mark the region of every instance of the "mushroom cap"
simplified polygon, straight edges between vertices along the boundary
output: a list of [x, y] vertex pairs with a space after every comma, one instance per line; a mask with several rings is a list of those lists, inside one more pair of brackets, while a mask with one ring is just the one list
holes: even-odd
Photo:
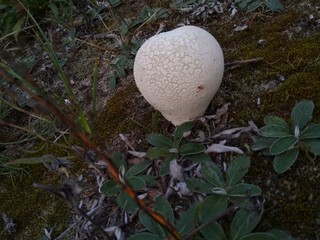
[[136, 55], [134, 65], [134, 76], [136, 84], [138, 88], [144, 97], [153, 107], [161, 112], [163, 116], [175, 125], [179, 125], [183, 123], [194, 119], [203, 115], [213, 97], [219, 89], [223, 75], [224, 69], [224, 61], [222, 49], [214, 37], [206, 31], [198, 27], [192, 26], [184, 26], [168, 32], [161, 33], [150, 38], [141, 46]]

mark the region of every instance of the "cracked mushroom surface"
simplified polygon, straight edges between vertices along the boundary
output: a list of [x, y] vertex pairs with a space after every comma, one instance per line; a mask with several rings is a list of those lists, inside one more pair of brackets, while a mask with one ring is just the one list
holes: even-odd
[[179, 125], [185, 122], [192, 120], [203, 115], [213, 97], [219, 89], [223, 75], [224, 67], [224, 61], [222, 49], [214, 37], [206, 31], [196, 26], [185, 26], [167, 32], [161, 33], [150, 38], [143, 44], [137, 53], [134, 64], [134, 76], [136, 84], [138, 88], [144, 97], [153, 107], [161, 112], [164, 117], [175, 125]]

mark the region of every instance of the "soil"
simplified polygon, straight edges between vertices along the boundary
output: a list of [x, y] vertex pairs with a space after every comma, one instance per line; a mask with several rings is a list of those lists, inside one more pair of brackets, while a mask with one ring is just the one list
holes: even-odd
[[[143, 6], [167, 8], [170, 13], [167, 17], [144, 22], [129, 29], [127, 34], [123, 36], [128, 43], [135, 34], [142, 41], [155, 34], [158, 30], [167, 31], [183, 24], [192, 24], [206, 29], [217, 39], [223, 50], [226, 64], [222, 85], [206, 111], [205, 116], [214, 115], [219, 108], [228, 103], [228, 110], [219, 122], [197, 120], [191, 135], [195, 136], [202, 130], [208, 139], [220, 131], [231, 128], [246, 126], [252, 121], [259, 127], [263, 127], [263, 117], [267, 115], [277, 115], [289, 121], [291, 110], [296, 103], [304, 99], [312, 100], [316, 104], [312, 122], [320, 122], [320, 6], [319, 1], [281, 1], [286, 8], [281, 12], [275, 12], [259, 9], [254, 12], [239, 11], [232, 18], [226, 10], [221, 14], [211, 14], [204, 18], [197, 18], [191, 13], [177, 11], [170, 7], [171, 1], [126, 1], [113, 9], [113, 16], [106, 21], [108, 30], [100, 24], [96, 24], [91, 28], [78, 28], [80, 40], [69, 50], [64, 50], [67, 57], [64, 69], [69, 77], [74, 91], [90, 122], [92, 133], [89, 138], [102, 149], [111, 154], [117, 150], [123, 153], [129, 165], [133, 165], [142, 160], [129, 154], [128, 150], [146, 152], [150, 146], [145, 141], [147, 134], [158, 132], [171, 136], [175, 128], [146, 102], [135, 85], [132, 70], [126, 69], [126, 76], [117, 82], [116, 88], [111, 90], [108, 86], [109, 77], [113, 70], [110, 66], [113, 60], [124, 53], [113, 38], [95, 38], [97, 34], [113, 33], [120, 37], [118, 29], [123, 18], [137, 19]], [[260, 186], [266, 199], [264, 215], [256, 230], [263, 231], [274, 228], [285, 230], [298, 239], [320, 239], [320, 217], [319, 156], [311, 162], [303, 152], [288, 172], [279, 175], [274, 171], [271, 158], [250, 150], [249, 146], [253, 141], [250, 134], [244, 134], [234, 140], [227, 139], [227, 145], [238, 147], [251, 157], [251, 167], [244, 181]], [[14, 185], [8, 177], [1, 177], [0, 192], [1, 210], [16, 221], [18, 227], [16, 233], [10, 235], [1, 229], [0, 238], [5, 239], [36, 239], [43, 235], [43, 227], [50, 227], [54, 229], [54, 237], [58, 235], [75, 221], [77, 214], [67, 204], [56, 197], [32, 187], [32, 181], [50, 185], [56, 185], [66, 180], [64, 175], [49, 172], [42, 164], [26, 168], [28, 175], [14, 178]], [[96, 201], [105, 201], [102, 211], [106, 212], [110, 226], [123, 225], [123, 214], [116, 204], [116, 198], [104, 199], [98, 189], [101, 180], [95, 170], [76, 156], [70, 171], [70, 178], [79, 179], [84, 190], [79, 199], [89, 210]], [[47, 61], [39, 61], [31, 71], [35, 79], [42, 82], [43, 86], [53, 88], [47, 93], [54, 92], [67, 99], [64, 87], [55, 71]], [[63, 150], [57, 146], [48, 144], [43, 148], [36, 141], [30, 149], [37, 150], [35, 154], [25, 154], [24, 157], [40, 157], [45, 154], [53, 154], [59, 157], [75, 155], [71, 149]], [[98, 61], [98, 80], [97, 111], [92, 111], [92, 83], [94, 64]], [[150, 199], [159, 193], [165, 194], [169, 178], [158, 178], [157, 186], [148, 189]], [[212, 154], [213, 162], [230, 161], [234, 154]], [[133, 220], [123, 231], [126, 236], [143, 226]], [[179, 199], [177, 194], [172, 196], [172, 201], [178, 206], [182, 205], [186, 208], [192, 199]], [[264, 60], [250, 63], [236, 64], [232, 62], [261, 58]], [[67, 135], [68, 146], [82, 143]], [[160, 161], [155, 161], [152, 171], [156, 173], [161, 165]], [[69, 231], [70, 236], [76, 232], [84, 231], [85, 226]], [[57, 33], [57, 47], [64, 39]], [[246, 26], [242, 31], [235, 31], [238, 26]], [[128, 142], [120, 138], [118, 134], [123, 134]], [[127, 54], [128, 58], [134, 59], [134, 54]], [[107, 170], [97, 163], [102, 172]], [[104, 214], [101, 221], [106, 221]]]

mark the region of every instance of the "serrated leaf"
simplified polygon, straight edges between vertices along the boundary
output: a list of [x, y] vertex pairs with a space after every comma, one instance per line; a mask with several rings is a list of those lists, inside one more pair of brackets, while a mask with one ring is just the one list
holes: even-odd
[[269, 138], [265, 137], [261, 137], [257, 139], [251, 147], [252, 150], [255, 151], [261, 150], [263, 149], [270, 148], [272, 144], [276, 139], [277, 138]]
[[301, 131], [312, 117], [313, 109], [314, 109], [314, 105], [312, 101], [303, 100], [305, 101], [301, 101], [295, 105], [293, 109], [291, 114], [291, 118], [293, 123], [293, 128], [295, 128], [295, 126], [298, 126]]
[[266, 137], [271, 137], [275, 138], [287, 136], [290, 134], [288, 128], [282, 126], [276, 125], [268, 125], [266, 126], [261, 128], [260, 130], [261, 136]]
[[139, 163], [134, 165], [130, 168], [128, 170], [126, 174], [127, 177], [132, 176], [133, 176], [137, 175], [141, 173], [149, 167], [152, 163], [152, 161], [148, 160], [144, 160], [140, 162]]
[[118, 194], [117, 201], [119, 206], [126, 211], [130, 213], [133, 213], [138, 207], [137, 203], [126, 193], [122, 190], [121, 189], [119, 196]]
[[157, 213], [161, 214], [164, 218], [172, 224], [174, 223], [174, 216], [172, 208], [169, 202], [161, 195], [157, 196], [154, 203], [154, 209]]
[[302, 131], [301, 135], [301, 139], [307, 139], [320, 138], [320, 124], [314, 124], [312, 125], [311, 125], [307, 127], [306, 127], [304, 131]]
[[134, 176], [130, 176], [132, 177], [128, 177], [127, 180], [131, 187], [135, 190], [143, 190], [146, 186], [145, 182], [142, 178]]
[[170, 147], [155, 147], [153, 148], [148, 150], [147, 152], [147, 156], [151, 159], [157, 159], [161, 157], [168, 157], [174, 154], [169, 152], [170, 151]]
[[213, 240], [211, 239], [218, 240], [227, 240], [227, 238], [224, 232], [224, 231], [220, 225], [215, 221], [216, 222], [211, 223], [205, 227], [200, 231], [203, 236], [204, 236], [206, 240]]
[[241, 156], [232, 160], [231, 164], [230, 165], [227, 170], [226, 175], [226, 182], [228, 186], [232, 186], [238, 183], [244, 176], [247, 173], [250, 166], [250, 159], [246, 156]]
[[230, 229], [230, 239], [234, 240], [238, 240], [240, 239], [251, 232], [256, 227], [260, 220], [262, 215], [263, 211], [258, 212], [254, 212], [246, 209], [245, 208], [241, 208], [235, 215], [231, 224]]
[[281, 154], [275, 156], [273, 163], [274, 167], [274, 168], [278, 174], [282, 173], [288, 170], [297, 158], [299, 153], [299, 148], [297, 147], [294, 148], [289, 150]]
[[287, 137], [282, 137], [278, 139], [271, 145], [270, 150], [270, 154], [273, 155], [277, 155], [283, 153], [288, 150], [292, 148], [298, 141], [294, 136], [285, 136]]
[[184, 133], [190, 131], [193, 127], [193, 123], [191, 122], [186, 122], [184, 123], [177, 127], [177, 128], [174, 135], [174, 140], [173, 140], [176, 147], [178, 147], [179, 146]]
[[163, 238], [151, 233], [140, 233], [136, 234], [134, 236], [130, 236], [127, 240], [163, 240]]
[[219, 167], [215, 164], [211, 162], [208, 162], [202, 165], [201, 172], [203, 176], [208, 182], [212, 184], [216, 187], [225, 188], [226, 185], [225, 182], [224, 178]]
[[185, 158], [195, 162], [202, 163], [211, 161], [211, 159], [210, 155], [209, 155], [205, 153], [198, 153], [200, 154], [189, 155], [185, 156]]
[[100, 189], [101, 193], [105, 194], [107, 196], [113, 196], [117, 194], [120, 190], [121, 189], [119, 185], [113, 180], [106, 180], [108, 181], [104, 182]]
[[151, 144], [157, 147], [167, 147], [172, 148], [174, 146], [173, 141], [162, 134], [151, 134], [147, 136], [146, 140]]
[[268, 232], [272, 234], [277, 238], [275, 239], [288, 240], [294, 240], [296, 239], [284, 231], [282, 230], [276, 229], [272, 229]]
[[196, 210], [196, 205], [192, 205], [190, 208], [181, 215], [181, 217], [177, 223], [176, 227], [180, 234], [183, 235], [184, 235], [191, 231], [196, 226], [197, 222], [197, 220], [195, 216]]
[[203, 193], [212, 194], [213, 186], [210, 184], [206, 182], [201, 179], [195, 178], [191, 179], [186, 179], [185, 181], [189, 190], [198, 193]]
[[245, 236], [240, 239], [241, 240], [277, 240], [277, 239], [273, 234], [269, 233], [264, 233], [260, 232], [262, 233], [252, 233]]
[[166, 233], [164, 229], [152, 218], [146, 213], [144, 211], [140, 211], [139, 215], [139, 219], [140, 221], [147, 230], [155, 234], [163, 239], [165, 239]]
[[284, 9], [284, 8], [280, 1], [278, 0], [267, 0], [265, 4], [267, 8], [273, 11], [283, 11]]
[[224, 212], [227, 207], [228, 203], [227, 197], [226, 196], [216, 195], [212, 195], [208, 197], [198, 205], [197, 210], [200, 219], [203, 223], [214, 219]]
[[289, 127], [287, 122], [283, 119], [277, 116], [271, 115], [267, 115], [269, 116], [264, 117], [264, 123], [267, 125], [273, 125], [280, 126], [284, 127], [288, 129]]
[[244, 206], [251, 195], [252, 196], [257, 196], [261, 195], [262, 190], [257, 186], [252, 184], [241, 183], [236, 185], [235, 185], [228, 190], [228, 196], [230, 201], [239, 206]]
[[183, 155], [193, 155], [198, 154], [204, 152], [206, 148], [202, 144], [198, 143], [188, 143], [181, 145], [181, 147], [179, 149], [180, 154]]
[[308, 152], [309, 151], [318, 156], [320, 156], [320, 139], [308, 139], [303, 142], [307, 145]]

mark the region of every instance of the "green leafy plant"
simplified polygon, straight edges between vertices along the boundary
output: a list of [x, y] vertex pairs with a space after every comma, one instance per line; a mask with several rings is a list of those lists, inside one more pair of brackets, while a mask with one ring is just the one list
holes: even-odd
[[199, 143], [195, 142], [187, 142], [184, 138], [184, 134], [188, 132], [193, 128], [193, 125], [190, 121], [178, 126], [174, 134], [173, 139], [171, 139], [162, 134], [151, 134], [147, 136], [147, 141], [155, 147], [151, 148], [147, 153], [147, 156], [152, 159], [157, 159], [161, 157], [166, 158], [160, 171], [161, 176], [165, 175], [169, 173], [169, 166], [171, 161], [175, 159], [180, 159], [182, 158], [191, 160], [197, 162], [205, 162], [211, 160], [210, 156], [203, 152], [206, 150], [205, 146]]
[[[169, 17], [169, 10], [162, 8], [152, 8], [145, 6], [141, 11], [137, 18], [133, 19], [126, 18], [121, 20], [121, 24], [118, 29], [121, 39], [119, 44], [119, 48], [121, 52], [119, 56], [114, 59], [110, 65], [112, 70], [108, 77], [108, 81], [110, 89], [114, 89], [116, 85], [118, 79], [122, 79], [127, 76], [127, 72], [133, 68], [133, 58], [142, 44], [143, 42], [134, 36], [138, 29], [147, 23], [152, 22], [158, 19], [163, 19]], [[137, 28], [133, 34], [129, 34], [129, 29]]]
[[[261, 189], [255, 185], [242, 183], [241, 181], [247, 172], [250, 165], [249, 157], [242, 156], [234, 159], [228, 168], [224, 177], [218, 166], [213, 163], [209, 162], [204, 163], [201, 172], [205, 180], [201, 182], [191, 179], [187, 182], [190, 189], [197, 193], [206, 194], [206, 198], [202, 201], [192, 205], [178, 217], [175, 215], [171, 205], [164, 197], [160, 195], [155, 198], [153, 210], [165, 217], [179, 232], [183, 239], [188, 239], [193, 236], [197, 239], [243, 240], [262, 239], [270, 240], [283, 239], [293, 239], [289, 235], [282, 231], [274, 229], [267, 232], [252, 232], [256, 227], [260, 221], [263, 213], [264, 200], [261, 196]], [[168, 238], [168, 232], [146, 213], [139, 211], [139, 219], [145, 229], [141, 232], [129, 237], [128, 240], [142, 240], [147, 238], [158, 240]], [[225, 220], [220, 220], [223, 216], [232, 214], [236, 211], [229, 227], [222, 228], [227, 224]], [[228, 228], [228, 232], [224, 231]]]
[[309, 153], [311, 152], [314, 156], [320, 156], [320, 124], [307, 124], [311, 120], [314, 107], [313, 101], [304, 100], [295, 105], [291, 113], [291, 123], [290, 125], [283, 119], [277, 116], [266, 116], [264, 119], [265, 126], [260, 129], [260, 133], [261, 135], [252, 146], [252, 151], [265, 150], [264, 154], [274, 156], [273, 166], [277, 173], [282, 173], [288, 170], [298, 157], [299, 153], [301, 149], [305, 150], [308, 156], [312, 159]]
[[[187, 179], [186, 182], [188, 187], [191, 191], [199, 193], [203, 193], [213, 195], [216, 200], [220, 198], [220, 202], [224, 202], [225, 209], [227, 206], [227, 202], [229, 201], [236, 205], [240, 205], [242, 206], [246, 204], [245, 201], [249, 196], [259, 196], [261, 193], [261, 189], [255, 185], [246, 183], [240, 182], [243, 177], [247, 173], [250, 166], [250, 159], [246, 156], [241, 156], [233, 159], [226, 172], [225, 177], [224, 175], [216, 164], [212, 162], [206, 162], [202, 165], [201, 170], [202, 175], [204, 178], [204, 180], [197, 178]], [[205, 215], [209, 212], [204, 212]]]
[[[153, 176], [142, 174], [148, 168], [149, 168], [153, 161], [148, 160], [144, 160], [134, 165], [128, 169], [122, 154], [118, 152], [115, 152], [112, 157], [113, 162], [119, 170], [120, 174], [125, 177], [127, 182], [133, 189], [137, 191], [145, 189], [147, 185], [150, 187], [154, 186], [156, 183], [155, 177]], [[119, 206], [127, 212], [131, 213], [137, 209], [138, 207], [136, 203], [128, 194], [124, 192], [118, 184], [112, 179], [105, 181], [101, 188], [102, 193], [108, 196], [117, 196], [117, 202]]]
[[254, 11], [261, 7], [264, 7], [269, 10], [274, 11], [282, 11], [285, 9], [279, 0], [235, 0], [236, 6], [240, 8], [240, 9], [244, 9], [248, 11], [249, 12]]

